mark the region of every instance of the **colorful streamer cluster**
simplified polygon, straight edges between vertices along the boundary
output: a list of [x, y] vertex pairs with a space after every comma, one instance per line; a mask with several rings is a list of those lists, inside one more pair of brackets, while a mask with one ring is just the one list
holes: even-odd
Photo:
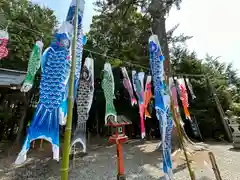
[[[67, 16], [66, 20], [60, 27], [51, 42], [50, 46], [46, 49], [42, 56], [43, 42], [37, 41], [33, 48], [29, 61], [27, 74], [21, 90], [23, 92], [28, 92], [32, 87], [37, 70], [41, 67], [42, 75], [40, 85], [40, 98], [32, 121], [29, 127], [27, 136], [21, 151], [16, 159], [15, 164], [21, 164], [26, 160], [31, 141], [38, 139], [43, 139], [48, 141], [52, 144], [53, 158], [59, 161], [59, 125], [65, 125], [68, 111], [68, 100], [69, 79], [71, 64], [71, 47], [73, 35], [73, 24], [76, 8], [76, 0], [72, 0]], [[178, 87], [176, 87], [172, 78], [169, 79], [169, 90], [165, 81], [165, 74], [163, 66], [164, 59], [158, 39], [156, 35], [152, 35], [149, 39], [150, 59], [151, 75], [146, 76], [146, 82], [144, 87], [145, 72], [140, 72], [132, 71], [132, 84], [125, 67], [121, 67], [123, 78], [123, 84], [130, 96], [132, 107], [137, 103], [133, 90], [135, 91], [138, 101], [140, 118], [141, 134], [142, 140], [146, 136], [144, 120], [152, 117], [147, 109], [152, 98], [152, 81], [153, 79], [155, 102], [156, 115], [159, 122], [162, 141], [163, 155], [163, 169], [166, 179], [172, 179], [171, 141], [171, 136], [173, 125], [172, 117], [170, 111], [170, 92], [174, 101], [174, 106], [180, 116], [177, 98], [177, 89], [180, 96], [185, 114], [187, 119], [191, 120], [190, 114], [188, 110], [188, 97], [186, 85], [187, 85], [193, 99], [195, 98], [190, 81], [186, 78], [186, 83], [183, 78], [177, 80]], [[90, 109], [92, 104], [94, 88], [94, 63], [92, 58], [86, 58], [82, 69], [81, 70], [83, 46], [86, 42], [86, 38], [83, 34], [82, 29], [82, 20], [85, 1], [81, 0], [80, 5], [77, 37], [76, 64], [74, 82], [74, 98], [76, 98], [78, 119], [77, 120], [77, 126], [74, 132], [71, 147], [78, 142], [82, 144], [84, 153], [86, 150], [86, 123], [88, 119]], [[111, 65], [108, 63], [104, 63], [103, 78], [101, 83], [106, 102], [105, 125], [110, 121], [117, 121], [117, 113], [114, 105], [115, 93], [114, 95], [115, 88], [114, 79]], [[4, 31], [0, 31], [0, 60], [8, 54], [6, 47], [8, 40], [8, 33]]]
[[130, 79], [129, 79], [127, 71], [125, 67], [121, 67], [121, 69], [123, 76], [123, 84], [125, 88], [129, 93], [131, 101], [132, 106], [136, 104], [137, 104], [137, 102], [133, 92], [133, 89], [134, 89], [138, 99], [139, 108], [140, 120], [141, 132], [141, 136], [142, 140], [146, 136], [144, 120], [146, 118], [151, 118], [151, 116], [148, 110], [148, 106], [151, 100], [152, 96], [152, 90], [151, 81], [152, 79], [150, 75], [148, 76], [146, 82], [144, 90], [144, 78], [145, 74], [146, 73], [142, 72], [137, 73], [134, 69], [132, 72], [132, 79], [133, 87], [132, 86]]

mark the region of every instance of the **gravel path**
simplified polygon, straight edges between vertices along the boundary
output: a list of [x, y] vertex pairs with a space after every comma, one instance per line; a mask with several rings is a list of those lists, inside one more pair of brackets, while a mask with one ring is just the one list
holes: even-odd
[[[161, 156], [160, 152], [154, 151], [158, 141], [149, 141], [143, 142], [139, 140], [131, 140], [129, 143], [124, 145], [125, 169], [127, 180], [157, 180], [162, 179], [163, 174], [159, 167], [160, 167]], [[73, 168], [73, 162], [70, 162], [71, 170], [69, 180], [116, 180], [116, 146], [109, 146], [107, 147], [102, 147], [95, 149], [92, 148], [87, 156], [75, 159], [75, 167]], [[0, 180], [56, 180], [60, 179], [59, 175], [60, 164], [50, 159], [51, 153], [47, 154], [39, 151], [39, 157], [33, 157], [30, 152], [28, 158], [30, 162], [22, 167], [16, 168], [6, 165], [4, 158], [1, 158], [0, 163]], [[232, 146], [228, 144], [217, 144], [211, 143], [209, 149], [214, 152], [223, 180], [240, 180], [240, 173], [239, 169], [240, 165], [240, 152], [237, 152], [231, 149]], [[204, 175], [209, 178], [204, 180], [213, 180], [215, 179], [208, 159], [207, 152], [197, 152], [189, 158], [193, 160], [192, 165], [195, 173], [198, 180], [203, 179]], [[174, 174], [175, 180], [188, 180], [190, 179], [181, 153], [173, 157]], [[10, 156], [7, 160], [13, 162], [16, 156]]]

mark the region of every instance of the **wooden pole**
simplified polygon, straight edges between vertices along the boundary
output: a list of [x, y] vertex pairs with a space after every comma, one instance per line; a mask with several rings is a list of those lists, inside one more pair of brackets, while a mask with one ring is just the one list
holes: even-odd
[[220, 172], [217, 165], [216, 160], [213, 153], [211, 152], [208, 153], [211, 163], [212, 167], [212, 168], [214, 172], [216, 179], [217, 180], [222, 180], [220, 173]]
[[126, 178], [124, 174], [124, 169], [123, 158], [123, 154], [122, 145], [121, 143], [117, 143], [117, 155], [118, 171], [117, 180], [126, 180]]
[[206, 75], [208, 85], [209, 85], [211, 93], [212, 94], [218, 110], [220, 115], [221, 120], [223, 125], [229, 141], [232, 142], [232, 134], [228, 125], [224, 118], [224, 114], [225, 114], [219, 101], [218, 97], [217, 97], [215, 89], [211, 83], [208, 77]]
[[209, 79], [209, 77], [205, 75], [201, 74], [174, 74], [177, 76], [195, 77], [201, 77], [206, 79], [207, 81], [207, 85], [209, 86], [211, 94], [212, 94], [218, 110], [220, 115], [221, 120], [225, 130], [229, 142], [232, 142], [232, 134], [230, 129], [227, 123], [224, 118], [225, 114], [223, 110], [220, 101], [219, 103], [219, 99], [216, 93], [216, 91]]
[[72, 122], [73, 110], [73, 106], [74, 96], [73, 98], [74, 92], [74, 81], [76, 62], [76, 51], [77, 41], [78, 25], [77, 27], [78, 21], [78, 11], [80, 2], [77, 0], [75, 13], [74, 24], [74, 32], [72, 44], [72, 55], [71, 70], [69, 84], [68, 104], [68, 110], [67, 119], [64, 137], [63, 157], [62, 163], [61, 174], [61, 179], [64, 180], [68, 180], [69, 161], [70, 145], [71, 138]]

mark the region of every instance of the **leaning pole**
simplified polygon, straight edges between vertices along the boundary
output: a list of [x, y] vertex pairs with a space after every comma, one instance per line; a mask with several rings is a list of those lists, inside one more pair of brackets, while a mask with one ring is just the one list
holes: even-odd
[[68, 102], [68, 110], [67, 119], [64, 137], [63, 157], [62, 161], [61, 174], [61, 180], [68, 180], [69, 162], [70, 145], [71, 139], [71, 135], [72, 119], [73, 111], [74, 91], [74, 81], [76, 62], [76, 53], [77, 39], [78, 25], [77, 27], [78, 20], [78, 16], [79, 4], [80, 4], [79, 0], [77, 0], [76, 5], [75, 15], [74, 22], [74, 31], [72, 45], [72, 55], [71, 70], [69, 83]]

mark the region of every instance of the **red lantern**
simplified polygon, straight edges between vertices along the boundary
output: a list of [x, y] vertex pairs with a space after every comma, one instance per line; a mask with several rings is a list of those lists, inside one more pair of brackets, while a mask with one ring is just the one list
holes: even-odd
[[132, 123], [121, 116], [118, 116], [117, 121], [118, 122], [109, 120], [106, 125], [112, 127], [112, 136], [109, 137], [109, 142], [114, 144], [115, 143], [117, 147], [117, 155], [118, 171], [117, 180], [126, 180], [126, 178], [124, 174], [124, 168], [123, 157], [122, 144], [126, 142], [128, 139], [128, 138], [125, 134], [125, 125], [128, 125]]

